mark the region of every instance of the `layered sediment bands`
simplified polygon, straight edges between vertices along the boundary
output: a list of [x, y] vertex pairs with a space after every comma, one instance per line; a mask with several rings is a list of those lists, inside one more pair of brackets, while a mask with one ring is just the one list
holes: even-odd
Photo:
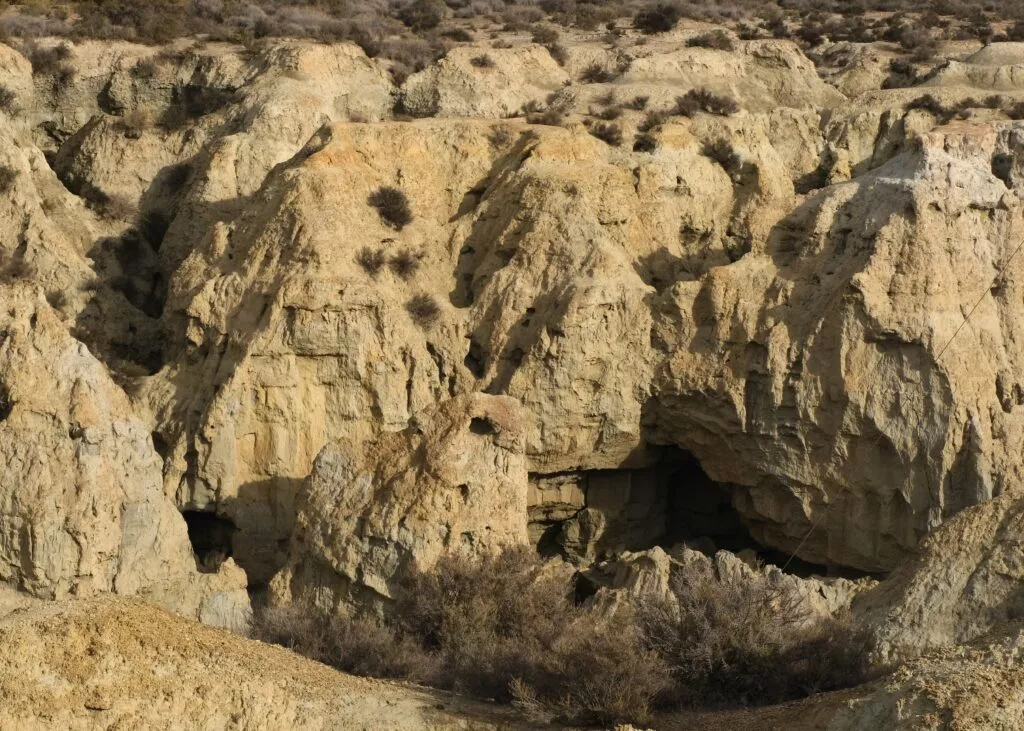
[[[297, 495], [324, 446], [343, 440], [352, 450], [403, 429], [440, 402], [477, 393], [510, 397], [522, 405], [522, 453], [528, 474], [630, 482], [591, 505], [582, 487], [533, 485], [535, 524], [572, 521], [574, 551], [599, 551], [590, 528], [636, 514], [607, 546], [648, 548], [700, 510], [739, 523], [759, 543], [817, 563], [890, 570], [927, 532], [960, 510], [998, 494], [1017, 478], [1021, 409], [1018, 267], [1020, 126], [985, 116], [941, 126], [928, 110], [903, 108], [919, 91], [874, 89], [848, 99], [823, 82], [794, 44], [778, 41], [743, 42], [733, 54], [654, 38], [621, 58], [595, 48], [571, 51], [564, 71], [532, 43], [498, 50], [493, 69], [477, 68], [468, 49], [410, 78], [403, 91], [445, 101], [447, 113], [493, 116], [596, 63], [617, 71], [612, 82], [567, 85], [546, 101], [566, 114], [563, 128], [512, 120], [452, 118], [386, 121], [396, 91], [382, 66], [353, 47], [279, 43], [248, 56], [218, 45], [162, 55], [134, 46], [75, 45], [69, 62], [82, 70], [82, 85], [56, 96], [13, 50], [0, 57], [18, 101], [0, 148], [14, 175], [0, 241], [19, 278], [40, 285], [67, 329], [116, 375], [163, 458], [163, 491], [180, 510], [213, 515], [233, 526], [224, 549], [261, 586], [289, 559]], [[625, 107], [619, 119], [628, 143], [613, 147], [589, 134], [580, 114], [610, 92], [621, 103], [636, 95], [657, 111], [695, 84], [693, 65], [730, 79], [742, 111], [732, 116], [670, 117], [654, 131], [654, 150], [634, 152], [627, 140], [645, 113]], [[685, 450], [732, 504], [694, 506], [688, 479], [658, 478], [649, 498], [633, 498], [663, 449]], [[396, 230], [367, 201], [382, 185], [400, 188], [410, 201], [413, 222]], [[994, 52], [965, 60], [973, 75], [1011, 63]], [[929, 81], [945, 104], [968, 93], [938, 76]], [[509, 75], [518, 63], [547, 69], [524, 82]], [[158, 118], [149, 124], [129, 112], [151, 109]], [[136, 73], [139, 61], [153, 61], [152, 75]]]
[[[526, 407], [525, 447], [530, 470], [542, 474], [643, 467], [654, 463], [649, 444], [674, 444], [693, 453], [713, 481], [733, 485], [733, 503], [760, 544], [792, 551], [817, 522], [799, 553], [813, 562], [888, 570], [931, 528], [962, 508], [993, 496], [1017, 467], [1008, 450], [1019, 428], [1014, 262], [940, 361], [938, 355], [1010, 255], [1020, 221], [1017, 192], [991, 170], [993, 155], [1016, 159], [1013, 127], [950, 126], [922, 136], [914, 149], [851, 182], [831, 186], [798, 203], [776, 151], [761, 137], [738, 184], [700, 152], [699, 141], [680, 127], [668, 127], [656, 156], [617, 151], [580, 132], [489, 123], [425, 121], [375, 127], [343, 125], [323, 130], [305, 151], [270, 177], [248, 214], [201, 245], [174, 276], [170, 318], [182, 320], [194, 353], [210, 352], [201, 366], [178, 376], [186, 382], [204, 372], [222, 374], [223, 385], [177, 445], [170, 475], [182, 475], [179, 499], [192, 505], [214, 502], [241, 528], [285, 538], [291, 526], [291, 493], [330, 434], [361, 440], [401, 426], [433, 400], [476, 390], [513, 396]], [[399, 232], [389, 230], [364, 200], [378, 186], [398, 182], [408, 194], [417, 220]], [[407, 281], [385, 266], [373, 275], [355, 262], [361, 249], [380, 251], [385, 261], [409, 251], [420, 264]], [[410, 320], [405, 304], [421, 291], [432, 294], [441, 307], [438, 320], [424, 328]], [[496, 129], [512, 130], [510, 147], [496, 150], [489, 140]]]

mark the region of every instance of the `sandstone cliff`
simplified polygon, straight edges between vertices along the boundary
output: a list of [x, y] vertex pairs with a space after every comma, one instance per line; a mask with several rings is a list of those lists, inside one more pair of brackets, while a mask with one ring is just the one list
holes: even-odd
[[[1024, 392], [1020, 237], [1023, 124], [976, 99], [999, 93], [1005, 106], [1021, 97], [1019, 43], [962, 50], [910, 88], [889, 88], [891, 48], [834, 44], [810, 59], [789, 40], [736, 41], [733, 51], [688, 46], [689, 30], [610, 46], [583, 32], [569, 37], [564, 59], [533, 42], [466, 43], [397, 85], [388, 63], [350, 44], [268, 43], [248, 49], [217, 43], [152, 48], [126, 43], [70, 43], [63, 75], [32, 68], [28, 49], [0, 44], [0, 83], [9, 93], [0, 129], [0, 582], [37, 599], [117, 593], [142, 597], [207, 623], [244, 626], [250, 590], [268, 589], [271, 603], [310, 599], [337, 611], [386, 606], [394, 581], [452, 551], [478, 555], [527, 541], [563, 557], [617, 593], [661, 585], [674, 560], [706, 560], [677, 546], [761, 550], [782, 566], [794, 555], [813, 571], [894, 572], [853, 602], [866, 585], [770, 575], [801, 590], [819, 614], [852, 607], [887, 659], [924, 656], [907, 677], [871, 687], [872, 702], [833, 728], [906, 721], [904, 701], [926, 715], [946, 708], [910, 681], [974, 663], [988, 670], [1013, 654], [1012, 633], [993, 651], [942, 649], [1006, 630], [1019, 609], [1016, 537]], [[700, 86], [737, 102], [735, 114], [675, 113], [677, 98]], [[386, 186], [402, 190], [412, 221], [397, 225], [369, 201]], [[717, 574], [742, 580], [753, 570], [721, 553]], [[615, 123], [623, 142], [599, 126], [599, 117]]]

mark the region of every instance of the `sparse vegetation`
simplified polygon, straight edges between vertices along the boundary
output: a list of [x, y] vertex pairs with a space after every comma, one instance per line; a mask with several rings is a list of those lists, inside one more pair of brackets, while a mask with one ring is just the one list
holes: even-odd
[[368, 204], [377, 209], [380, 216], [388, 225], [400, 231], [412, 221], [413, 215], [407, 198], [404, 192], [394, 187], [388, 186], [383, 186], [370, 195], [368, 199]]
[[390, 258], [388, 263], [389, 267], [394, 274], [404, 280], [410, 280], [420, 266], [420, 257], [409, 250], [402, 250]]
[[732, 178], [739, 174], [742, 168], [742, 160], [728, 140], [723, 139], [719, 139], [703, 146], [702, 150], [702, 154], [719, 164]]
[[728, 116], [737, 112], [739, 108], [735, 101], [727, 97], [716, 95], [703, 88], [689, 90], [684, 96], [677, 97], [676, 101], [675, 114], [688, 117], [692, 117], [699, 112], [722, 116]]
[[594, 63], [587, 66], [582, 72], [580, 76], [580, 81], [584, 83], [605, 83], [613, 81], [617, 77], [616, 73], [597, 63]]
[[714, 30], [688, 39], [687, 46], [727, 51], [731, 51], [735, 50], [735, 44], [731, 37], [723, 30]]
[[440, 315], [440, 308], [436, 300], [431, 294], [421, 293], [412, 297], [406, 304], [406, 309], [413, 321], [420, 327], [424, 329], [431, 327], [438, 319]]
[[72, 53], [70, 46], [64, 43], [48, 48], [44, 48], [34, 45], [29, 46], [28, 57], [34, 75], [50, 75], [57, 74], [71, 57]]
[[1024, 23], [1014, 0], [954, 3], [942, 1], [923, 6], [884, 0], [827, 0], [812, 7], [805, 2], [766, 3], [759, 0], [733, 0], [727, 3], [634, 0], [620, 3], [572, 2], [568, 0], [543, 0], [537, 5], [519, 0], [493, 0], [488, 3], [459, 0], [397, 0], [393, 3], [329, 0], [249, 0], [245, 3], [225, 3], [220, 0], [128, 2], [121, 0], [71, 0], [57, 4], [37, 0], [13, 5], [0, 22], [0, 36], [118, 39], [159, 45], [175, 38], [200, 35], [209, 40], [250, 44], [271, 37], [303, 38], [324, 42], [350, 41], [360, 46], [368, 56], [392, 58], [391, 44], [416, 36], [435, 45], [472, 42], [474, 34], [459, 22], [477, 18], [500, 22], [505, 32], [530, 32], [533, 42], [554, 48], [558, 44], [556, 26], [592, 31], [603, 25], [612, 44], [624, 31], [622, 20], [632, 17], [632, 26], [647, 35], [672, 31], [682, 18], [729, 26], [741, 38], [795, 38], [806, 48], [816, 47], [825, 40], [861, 43], [882, 40], [897, 44], [916, 62], [930, 61], [942, 39], [973, 40], [984, 42], [1024, 39]]
[[641, 133], [636, 135], [634, 142], [633, 149], [634, 152], [652, 152], [656, 150], [657, 146], [657, 142], [655, 137], [648, 133]]
[[678, 5], [666, 3], [658, 3], [658, 4], [640, 11], [634, 16], [634, 27], [646, 34], [652, 34], [669, 32], [677, 25], [683, 14]]
[[617, 124], [613, 124], [602, 122], [596, 122], [589, 127], [589, 133], [593, 136], [612, 146], [620, 146], [623, 140], [621, 127]]
[[347, 671], [380, 677], [403, 678], [512, 703], [537, 719], [600, 725], [648, 722], [653, 710], [733, 704], [757, 705], [858, 684], [868, 676], [866, 641], [843, 621], [810, 618], [797, 598], [763, 578], [721, 583], [710, 566], [697, 563], [674, 569], [671, 580], [672, 606], [653, 596], [608, 615], [575, 603], [566, 573], [546, 569], [532, 549], [516, 548], [475, 562], [455, 554], [442, 559], [432, 572], [414, 572], [398, 582], [393, 609], [384, 622], [363, 617], [336, 618], [302, 605], [260, 612], [253, 627], [256, 636], [291, 648]]
[[12, 189], [17, 177], [17, 171], [12, 167], [8, 165], [0, 165], [0, 194], [6, 194]]
[[647, 106], [649, 100], [649, 96], [638, 95], [628, 102], [626, 102], [625, 106], [636, 111], [643, 111]]
[[356, 256], [356, 261], [362, 269], [372, 276], [376, 276], [386, 263], [386, 257], [383, 251], [372, 249], [368, 247], [361, 248]]
[[495, 63], [489, 55], [485, 54], [482, 54], [471, 58], [470, 62], [474, 67], [487, 69], [495, 67]]
[[0, 85], [0, 111], [10, 115], [17, 111], [17, 97], [15, 93], [5, 86]]

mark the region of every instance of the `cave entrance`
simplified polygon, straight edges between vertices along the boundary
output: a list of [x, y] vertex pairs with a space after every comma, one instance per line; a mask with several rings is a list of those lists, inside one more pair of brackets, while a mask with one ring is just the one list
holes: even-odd
[[581, 563], [597, 560], [625, 551], [645, 550], [656, 546], [671, 547], [682, 543], [710, 555], [721, 549], [738, 552], [750, 549], [760, 556], [765, 554], [764, 548], [755, 542], [732, 504], [730, 485], [717, 483], [708, 476], [692, 454], [677, 447], [661, 447], [654, 465], [639, 469], [598, 470], [531, 475], [528, 503], [530, 536], [541, 555], [560, 555]]
[[233, 537], [237, 529], [233, 522], [212, 512], [195, 510], [184, 510], [182, 514], [187, 525], [188, 535], [196, 562], [197, 570], [203, 573], [216, 573], [227, 558], [231, 557]]

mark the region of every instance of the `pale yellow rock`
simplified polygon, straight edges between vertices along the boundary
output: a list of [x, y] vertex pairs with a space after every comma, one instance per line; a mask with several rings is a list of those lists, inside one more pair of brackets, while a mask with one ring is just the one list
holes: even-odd
[[1021, 515], [1024, 505], [1017, 493], [1007, 493], [981, 505], [967, 509], [925, 539], [914, 555], [873, 590], [859, 597], [854, 606], [857, 621], [875, 637], [877, 656], [889, 662], [915, 656], [927, 650], [970, 642], [1008, 621], [1019, 619], [1024, 609], [1024, 598], [1020, 589], [1024, 574], [1020, 550], [1024, 539]]
[[162, 489], [161, 464], [146, 426], [133, 415], [126, 396], [82, 343], [71, 338], [39, 289], [26, 283], [0, 286], [0, 464], [5, 465], [0, 484], [0, 580], [33, 596], [50, 599], [110, 593], [145, 596], [194, 618], [205, 612], [214, 622], [242, 629], [248, 623], [244, 573], [227, 563], [218, 574], [199, 575], [182, 518]]
[[415, 569], [429, 571], [443, 555], [481, 556], [526, 543], [527, 473], [523, 455], [522, 414], [514, 399], [476, 394], [448, 400], [420, 417], [405, 432], [389, 434], [362, 445], [338, 443], [324, 448], [298, 498], [296, 525], [288, 562], [271, 582], [270, 599], [275, 604], [301, 600], [340, 611], [376, 606], [386, 610], [394, 584]]

